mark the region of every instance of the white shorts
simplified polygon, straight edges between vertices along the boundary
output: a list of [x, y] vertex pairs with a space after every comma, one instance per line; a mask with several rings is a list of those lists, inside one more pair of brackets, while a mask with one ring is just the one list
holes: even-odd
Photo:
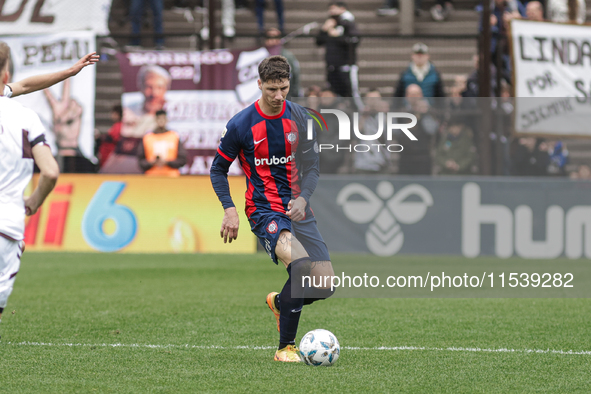
[[24, 249], [24, 242], [20, 241], [12, 241], [0, 236], [0, 308], [6, 308], [8, 298], [11, 294], [16, 277], [20, 267], [20, 258]]

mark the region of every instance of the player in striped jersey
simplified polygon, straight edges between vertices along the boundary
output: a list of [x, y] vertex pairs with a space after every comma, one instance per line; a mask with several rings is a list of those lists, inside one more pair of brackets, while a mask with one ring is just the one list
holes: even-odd
[[252, 230], [274, 262], [281, 261], [287, 270], [289, 277], [280, 293], [269, 293], [266, 302], [275, 315], [280, 336], [279, 346], [274, 360], [288, 362], [301, 362], [295, 342], [300, 314], [303, 306], [332, 295], [332, 289], [304, 287], [301, 280], [303, 276], [316, 277], [334, 274], [327, 248], [319, 232], [309, 201], [318, 181], [319, 173], [318, 147], [314, 130], [311, 140], [307, 134], [308, 113], [303, 107], [286, 100], [290, 85], [290, 69], [287, 60], [281, 56], [272, 56], [262, 61], [259, 67], [259, 88], [262, 92], [261, 98], [232, 118], [224, 130], [218, 150], [211, 167], [211, 182], [225, 210], [221, 231], [224, 242], [235, 240], [238, 234], [239, 218], [230, 195], [227, 173], [232, 162], [238, 158], [246, 177], [246, 213]]
[[[25, 215], [34, 215], [55, 185], [59, 173], [59, 169], [49, 147], [45, 142], [45, 131], [37, 114], [19, 103], [6, 97], [0, 97], [0, 320], [20, 267], [20, 258], [24, 248]], [[10, 48], [4, 43], [0, 41], [0, 92], [4, 89], [9, 78]], [[23, 194], [32, 177], [34, 161], [40, 169], [40, 176], [36, 188], [28, 198], [23, 198]]]

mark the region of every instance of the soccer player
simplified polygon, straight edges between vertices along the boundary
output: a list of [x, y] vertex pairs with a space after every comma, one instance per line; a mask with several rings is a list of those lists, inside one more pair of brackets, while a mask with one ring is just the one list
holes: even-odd
[[225, 210], [220, 233], [225, 242], [232, 242], [238, 235], [239, 217], [231, 197], [227, 178], [228, 168], [237, 157], [247, 178], [246, 213], [252, 230], [276, 265], [280, 261], [287, 269], [288, 279], [280, 293], [270, 292], [265, 301], [275, 316], [280, 337], [279, 347], [275, 354], [274, 360], [285, 362], [301, 362], [295, 339], [302, 307], [315, 301], [330, 297], [333, 292], [329, 288], [302, 286], [302, 276], [316, 277], [334, 274], [327, 248], [317, 228], [315, 218], [309, 204], [309, 200], [316, 186], [319, 175], [318, 147], [314, 130], [312, 139], [308, 139], [306, 126], [309, 115], [303, 107], [286, 100], [290, 85], [290, 68], [285, 56], [273, 56], [263, 60], [258, 67], [259, 77], [258, 86], [262, 93], [261, 98], [237, 114], [228, 122], [210, 170], [212, 185]]
[[[85, 66], [96, 64], [100, 58], [95, 52], [91, 52], [80, 59], [72, 67], [57, 72], [33, 76], [29, 77], [17, 82], [5, 84], [2, 92], [4, 97], [17, 97], [17, 96], [30, 93], [47, 88], [78, 74]], [[0, 42], [5, 45], [7, 45], [3, 42]]]
[[[1, 203], [0, 216], [0, 320], [20, 266], [20, 258], [24, 249], [24, 240], [25, 215], [34, 215], [56, 183], [59, 173], [58, 165], [53, 157], [49, 147], [45, 142], [44, 129], [37, 114], [7, 97], [0, 97], [0, 199]], [[0, 41], [0, 91], [4, 90], [9, 78], [10, 48], [4, 43]], [[40, 169], [39, 182], [30, 197], [23, 199], [23, 194], [32, 177], [34, 161]]]

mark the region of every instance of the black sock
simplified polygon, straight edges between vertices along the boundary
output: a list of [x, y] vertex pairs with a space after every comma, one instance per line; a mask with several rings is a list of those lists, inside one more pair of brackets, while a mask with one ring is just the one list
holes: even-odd
[[[303, 287], [296, 285], [298, 280], [301, 280], [301, 275], [309, 275], [311, 264], [310, 259], [306, 257], [301, 259], [295, 260], [287, 267], [289, 277], [279, 295], [280, 315], [280, 349], [290, 344], [294, 345], [300, 316], [304, 301]], [[292, 277], [294, 280], [294, 285], [292, 289]]]
[[307, 287], [305, 293], [304, 305], [309, 305], [316, 301], [326, 299], [330, 297], [334, 294], [334, 290], [329, 288], [325, 289], [311, 288]]

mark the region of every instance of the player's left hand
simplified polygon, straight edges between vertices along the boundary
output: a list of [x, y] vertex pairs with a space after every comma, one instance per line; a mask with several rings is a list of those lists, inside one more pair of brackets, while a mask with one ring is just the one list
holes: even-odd
[[305, 219], [305, 209], [307, 204], [306, 200], [302, 197], [298, 197], [298, 198], [294, 200], [290, 200], [288, 204], [288, 209], [286, 212], [287, 216], [293, 221], [300, 221]]
[[79, 58], [78, 62], [73, 65], [70, 70], [71, 76], [77, 75], [85, 66], [96, 64], [99, 60], [100, 56], [95, 52], [92, 52], [87, 54], [80, 59]]

